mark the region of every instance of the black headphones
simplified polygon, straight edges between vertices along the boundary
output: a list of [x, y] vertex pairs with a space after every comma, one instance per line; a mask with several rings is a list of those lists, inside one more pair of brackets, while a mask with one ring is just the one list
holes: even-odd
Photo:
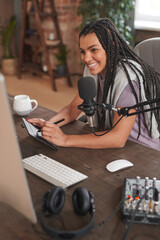
[[90, 212], [91, 218], [90, 222], [87, 225], [81, 229], [76, 230], [72, 231], [62, 231], [54, 229], [47, 225], [44, 220], [45, 216], [46, 211], [47, 212], [51, 214], [59, 214], [62, 209], [64, 205], [65, 199], [65, 192], [63, 188], [61, 187], [56, 187], [55, 189], [49, 190], [44, 194], [42, 207], [40, 215], [40, 220], [43, 228], [46, 232], [48, 234], [53, 237], [57, 239], [70, 239], [82, 237], [86, 234], [92, 229], [94, 222], [95, 210], [94, 199], [94, 195], [85, 188], [84, 187], [80, 187], [74, 190], [73, 194], [72, 195], [72, 202], [74, 210], [77, 215], [85, 215]]

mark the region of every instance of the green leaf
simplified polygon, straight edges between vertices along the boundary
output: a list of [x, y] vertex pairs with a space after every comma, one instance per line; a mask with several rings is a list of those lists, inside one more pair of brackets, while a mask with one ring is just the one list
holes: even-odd
[[132, 28], [127, 24], [131, 21], [130, 12], [134, 10], [135, 6], [135, 0], [85, 0], [81, 0], [78, 9], [78, 14], [82, 16], [82, 23], [81, 28], [85, 27], [83, 26], [85, 25], [91, 21], [101, 17], [102, 18], [103, 18], [107, 17], [111, 19], [127, 42], [128, 41], [131, 45], [133, 41]]
[[7, 27], [1, 26], [0, 27], [0, 34], [1, 38], [0, 39], [0, 43], [3, 47], [4, 53], [4, 58], [12, 58], [12, 53], [10, 48], [12, 35], [16, 24], [16, 18], [15, 16], [11, 16], [9, 24]]

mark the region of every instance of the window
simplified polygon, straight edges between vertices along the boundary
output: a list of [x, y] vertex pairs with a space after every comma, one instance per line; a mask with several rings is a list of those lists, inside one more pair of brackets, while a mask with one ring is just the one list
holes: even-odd
[[135, 9], [135, 18], [134, 25], [135, 29], [139, 29], [154, 30], [159, 30], [160, 32], [160, 0], [136, 0]]

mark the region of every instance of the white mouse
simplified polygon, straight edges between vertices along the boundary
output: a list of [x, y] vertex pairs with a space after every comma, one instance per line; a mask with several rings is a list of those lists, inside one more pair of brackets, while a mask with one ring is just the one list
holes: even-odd
[[133, 166], [133, 165], [134, 164], [129, 161], [124, 159], [121, 159], [113, 161], [106, 165], [107, 170], [111, 172], [115, 172], [119, 170]]

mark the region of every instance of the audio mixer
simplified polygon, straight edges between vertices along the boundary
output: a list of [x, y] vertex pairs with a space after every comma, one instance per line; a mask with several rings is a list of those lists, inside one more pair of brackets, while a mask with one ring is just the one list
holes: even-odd
[[142, 179], [138, 176], [134, 179], [130, 179], [126, 178], [124, 181], [123, 190], [123, 203], [122, 212], [123, 220], [126, 222], [141, 223], [150, 224], [154, 224], [159, 225], [160, 223], [160, 180], [158, 180], [154, 177], [153, 179], [148, 179], [150, 178], [146, 177]]

